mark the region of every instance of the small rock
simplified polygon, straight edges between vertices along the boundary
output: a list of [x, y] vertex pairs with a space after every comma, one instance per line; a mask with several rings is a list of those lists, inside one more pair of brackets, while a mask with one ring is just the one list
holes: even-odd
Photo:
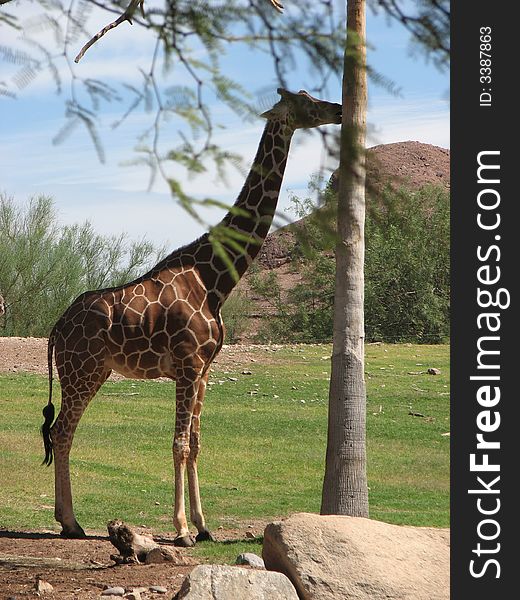
[[240, 565], [247, 565], [252, 567], [261, 569], [265, 569], [265, 565], [263, 559], [259, 556], [253, 553], [241, 553], [237, 558], [235, 564]]
[[244, 375], [252, 375], [252, 372], [249, 370], [243, 370], [242, 373]]
[[160, 563], [169, 562], [179, 563], [179, 561], [184, 564], [185, 560], [181, 553], [175, 548], [171, 548], [166, 546], [161, 546], [163, 547], [158, 547], [151, 550], [147, 553], [145, 561], [146, 564], [156, 564]]
[[46, 581], [41, 579], [37, 579], [35, 587], [38, 594], [42, 595], [44, 594], [51, 593], [54, 589], [52, 585]]
[[142, 600], [141, 594], [139, 592], [133, 591], [126, 594], [125, 594], [124, 598], [125, 598], [128, 600]]
[[114, 586], [116, 587], [109, 587], [103, 590], [102, 595], [103, 596], [124, 596], [125, 592], [125, 588], [118, 586]]
[[160, 594], [166, 594], [168, 589], [162, 586], [154, 585], [149, 587], [149, 590], [152, 592]]
[[256, 538], [255, 534], [251, 531], [247, 531], [245, 535], [247, 539], [256, 539]]
[[436, 368], [428, 368], [427, 373], [431, 375], [440, 375], [441, 373], [440, 369]]

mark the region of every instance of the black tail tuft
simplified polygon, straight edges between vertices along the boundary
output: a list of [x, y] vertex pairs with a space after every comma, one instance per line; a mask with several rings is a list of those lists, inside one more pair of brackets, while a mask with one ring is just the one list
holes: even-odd
[[45, 457], [41, 465], [51, 465], [53, 460], [53, 447], [50, 432], [51, 426], [54, 420], [55, 412], [54, 405], [50, 402], [43, 410], [44, 422], [41, 428], [41, 434], [42, 434], [45, 452]]
[[41, 465], [51, 465], [53, 458], [53, 446], [50, 432], [52, 424], [54, 420], [55, 410], [52, 400], [53, 366], [52, 362], [54, 346], [54, 340], [55, 328], [53, 328], [49, 337], [48, 344], [48, 366], [49, 394], [48, 403], [43, 410], [44, 422], [41, 428], [41, 433], [43, 438], [45, 453], [45, 457]]

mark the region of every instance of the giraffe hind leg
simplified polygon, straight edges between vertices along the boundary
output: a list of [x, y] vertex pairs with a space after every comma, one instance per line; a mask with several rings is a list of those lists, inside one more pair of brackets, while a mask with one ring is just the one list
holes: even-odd
[[86, 375], [68, 376], [62, 377], [62, 400], [60, 412], [50, 432], [54, 456], [55, 472], [55, 517], [62, 527], [61, 536], [68, 538], [85, 538], [85, 532], [76, 520], [73, 509], [69, 459], [70, 452], [76, 428], [83, 413], [90, 401], [110, 374], [110, 370], [99, 368], [96, 372]]

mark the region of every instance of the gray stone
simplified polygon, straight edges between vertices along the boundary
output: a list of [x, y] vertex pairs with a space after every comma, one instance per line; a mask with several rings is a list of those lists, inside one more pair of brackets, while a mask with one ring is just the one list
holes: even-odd
[[247, 565], [252, 567], [261, 569], [265, 569], [265, 565], [263, 559], [259, 556], [253, 553], [246, 552], [248, 553], [243, 553], [238, 556], [235, 564], [240, 565]]
[[102, 591], [102, 596], [122, 596], [126, 593], [124, 588], [119, 586], [114, 586], [116, 587], [111, 587], [107, 588]]
[[227, 566], [215, 565], [199, 565], [185, 579], [178, 593], [174, 600], [299, 600], [293, 586], [286, 576], [281, 573]]
[[165, 587], [157, 585], [154, 585], [149, 587], [149, 590], [152, 592], [160, 594], [166, 594], [168, 590]]
[[449, 530], [444, 529], [398, 526], [362, 518], [339, 516], [321, 516], [312, 514], [298, 513], [283, 521], [269, 524], [264, 532], [263, 556], [266, 568], [283, 572], [292, 580], [301, 600], [370, 600], [392, 598], [403, 600], [447, 600], [449, 596]]

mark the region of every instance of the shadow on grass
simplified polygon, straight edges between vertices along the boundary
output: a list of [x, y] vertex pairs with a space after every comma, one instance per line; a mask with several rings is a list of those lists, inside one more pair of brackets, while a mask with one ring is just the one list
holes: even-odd
[[253, 539], [245, 537], [240, 539], [234, 539], [218, 541], [214, 542], [215, 543], [229, 546], [242, 544], [253, 545], [263, 545], [263, 536], [260, 536]]
[[[223, 545], [227, 546], [248, 544], [253, 545], [263, 545], [263, 536], [258, 536], [260, 537], [250, 538], [246, 537], [220, 540], [197, 542], [195, 546], [199, 547], [217, 545]], [[174, 545], [174, 537], [170, 537], [153, 535], [153, 540], [160, 545]]]

